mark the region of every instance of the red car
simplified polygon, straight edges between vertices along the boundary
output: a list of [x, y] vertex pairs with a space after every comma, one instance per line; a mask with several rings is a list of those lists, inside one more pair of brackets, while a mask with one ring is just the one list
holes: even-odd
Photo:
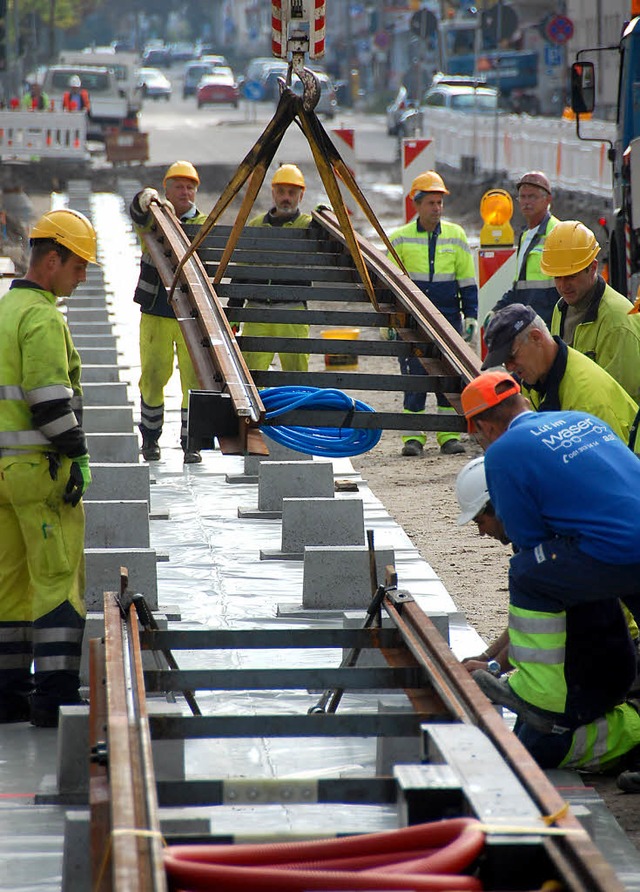
[[198, 84], [196, 91], [196, 99], [198, 108], [208, 104], [230, 104], [237, 108], [239, 104], [240, 92], [232, 71], [229, 67], [217, 67], [209, 74], [204, 75]]

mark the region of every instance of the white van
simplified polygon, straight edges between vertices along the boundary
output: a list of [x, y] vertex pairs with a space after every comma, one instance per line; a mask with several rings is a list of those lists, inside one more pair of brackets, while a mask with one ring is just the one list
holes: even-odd
[[114, 72], [111, 68], [69, 64], [49, 66], [45, 72], [42, 84], [43, 90], [53, 102], [56, 111], [61, 111], [63, 98], [69, 87], [69, 79], [76, 74], [80, 79], [82, 87], [88, 91], [91, 109], [87, 119], [87, 139], [104, 140], [105, 134], [114, 127], [120, 129], [127, 119], [128, 103], [123, 91], [118, 86]]
[[81, 51], [61, 51], [59, 55], [59, 64], [110, 68], [114, 71], [118, 89], [123, 92], [128, 104], [128, 112], [133, 115], [140, 111], [142, 104], [142, 97], [139, 85], [138, 71], [140, 66], [139, 55], [134, 52], [118, 52], [106, 47], [94, 49], [87, 48]]

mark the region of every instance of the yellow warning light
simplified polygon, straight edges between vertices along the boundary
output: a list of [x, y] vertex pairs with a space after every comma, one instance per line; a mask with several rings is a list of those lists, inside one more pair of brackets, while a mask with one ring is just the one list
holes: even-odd
[[480, 214], [484, 223], [480, 235], [480, 245], [511, 245], [514, 241], [514, 234], [510, 223], [513, 213], [513, 202], [509, 193], [502, 189], [494, 189], [484, 193], [480, 203]]

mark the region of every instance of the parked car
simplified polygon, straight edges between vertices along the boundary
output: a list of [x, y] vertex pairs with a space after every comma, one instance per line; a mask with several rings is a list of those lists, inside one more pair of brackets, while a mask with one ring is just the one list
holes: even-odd
[[215, 67], [214, 65], [208, 62], [198, 60], [185, 65], [182, 94], [183, 98], [196, 95], [196, 89], [202, 77], [213, 72]]
[[230, 104], [237, 108], [239, 104], [240, 92], [231, 68], [219, 66], [210, 73], [205, 75], [199, 83], [196, 92], [196, 101], [199, 109], [208, 104]]
[[418, 135], [423, 132], [423, 124], [430, 110], [434, 108], [444, 108], [466, 114], [493, 114], [500, 113], [499, 102], [499, 90], [469, 78], [441, 76], [426, 92], [421, 106], [409, 105], [399, 114], [396, 133], [400, 137], [410, 137]]
[[210, 64], [215, 67], [230, 67], [228, 61], [224, 55], [215, 54], [211, 54], [207, 53], [200, 56], [199, 59], [202, 62]]
[[159, 69], [147, 67], [142, 67], [139, 71], [139, 84], [143, 97], [151, 99], [164, 99], [168, 102], [171, 97], [172, 91], [172, 86], [169, 80]]

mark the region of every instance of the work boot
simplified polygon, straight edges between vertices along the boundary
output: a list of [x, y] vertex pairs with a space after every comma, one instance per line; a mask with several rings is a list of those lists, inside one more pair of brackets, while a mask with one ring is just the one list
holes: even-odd
[[445, 455], [449, 455], [464, 454], [466, 451], [465, 447], [461, 441], [457, 439], [451, 439], [444, 442], [440, 448], [440, 454]]
[[479, 669], [472, 672], [471, 676], [488, 699], [494, 703], [505, 707], [517, 715], [520, 721], [543, 733], [552, 734], [562, 733], [569, 730], [567, 726], [560, 724], [561, 717], [553, 713], [538, 709], [521, 698], [513, 691], [506, 678], [498, 679], [486, 670]]
[[57, 728], [59, 724], [59, 710], [60, 706], [68, 705], [79, 706], [79, 705], [88, 706], [90, 701], [80, 698], [71, 702], [58, 704], [54, 707], [50, 705], [44, 706], [32, 702], [30, 714], [30, 724], [36, 727], [51, 728]]
[[26, 697], [5, 693], [0, 701], [0, 724], [24, 722], [29, 721], [30, 715], [30, 706], [28, 697]]
[[415, 439], [408, 439], [404, 444], [401, 452], [402, 456], [418, 456], [422, 455], [423, 451], [423, 446], [421, 442]]
[[141, 452], [143, 459], [148, 462], [153, 461], [159, 461], [161, 456], [161, 451], [157, 441], [148, 439], [143, 437]]
[[202, 457], [200, 451], [194, 450], [184, 450], [183, 464], [193, 464], [202, 462]]

